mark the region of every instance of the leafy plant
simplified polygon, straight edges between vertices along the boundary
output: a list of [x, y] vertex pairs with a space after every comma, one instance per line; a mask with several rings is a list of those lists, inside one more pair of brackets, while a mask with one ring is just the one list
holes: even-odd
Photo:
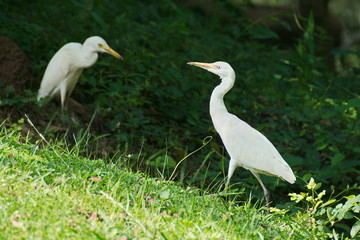
[[[316, 228], [320, 222], [322, 226], [327, 226], [327, 230], [330, 238], [339, 239], [340, 235], [337, 233], [342, 232], [347, 237], [356, 238], [360, 236], [360, 218], [358, 217], [360, 212], [360, 194], [356, 195], [352, 194], [345, 197], [345, 193], [356, 190], [359, 192], [360, 188], [356, 187], [345, 190], [340, 194], [333, 196], [333, 192], [327, 200], [324, 199], [326, 195], [326, 190], [318, 191], [322, 185], [321, 183], [316, 183], [312, 177], [306, 186], [309, 192], [290, 193], [291, 200], [297, 203], [301, 202], [303, 205], [302, 209], [308, 214], [308, 222]], [[332, 231], [329, 229], [338, 229], [338, 231]]]

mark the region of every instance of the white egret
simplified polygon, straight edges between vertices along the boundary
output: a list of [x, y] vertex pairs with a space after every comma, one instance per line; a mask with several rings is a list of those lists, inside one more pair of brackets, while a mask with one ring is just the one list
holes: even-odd
[[119, 59], [123, 59], [118, 53], [109, 47], [105, 40], [97, 36], [93, 36], [85, 40], [84, 44], [76, 43], [74, 42], [68, 43], [58, 50], [52, 58], [49, 63], [44, 74], [38, 93], [38, 101], [42, 98], [49, 97], [52, 99], [56, 97], [60, 97], [62, 110], [66, 107], [66, 101], [71, 94], [83, 70], [92, 66], [98, 60], [98, 53], [107, 53]]
[[276, 176], [293, 184], [296, 179], [291, 169], [271, 142], [261, 133], [234, 115], [228, 112], [223, 99], [224, 95], [233, 87], [235, 80], [235, 73], [231, 66], [225, 62], [204, 63], [196, 62], [189, 62], [188, 64], [202, 68], [219, 76], [222, 82], [212, 92], [210, 100], [210, 113], [215, 129], [219, 134], [230, 157], [228, 176], [225, 189], [229, 186], [230, 180], [236, 167], [242, 167], [251, 171], [259, 182], [264, 192], [265, 199], [268, 206], [270, 200], [269, 193], [262, 181], [259, 175], [260, 173], [271, 176]]

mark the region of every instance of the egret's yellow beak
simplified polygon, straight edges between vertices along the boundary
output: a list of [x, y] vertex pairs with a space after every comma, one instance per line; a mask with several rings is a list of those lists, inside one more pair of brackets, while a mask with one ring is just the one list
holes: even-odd
[[218, 69], [215, 65], [207, 63], [195, 62], [188, 62], [187, 64], [191, 65], [205, 69]]
[[99, 44], [99, 47], [103, 49], [108, 53], [113, 56], [121, 60], [123, 60], [123, 57], [111, 48], [107, 46], [105, 46], [101, 44]]

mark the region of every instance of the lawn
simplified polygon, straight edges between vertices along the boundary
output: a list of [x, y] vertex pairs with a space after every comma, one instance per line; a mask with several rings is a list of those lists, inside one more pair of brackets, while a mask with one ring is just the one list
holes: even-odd
[[189, 187], [185, 188], [175, 182], [157, 178], [152, 178], [140, 173], [134, 173], [115, 164], [106, 164], [103, 159], [93, 160], [78, 156], [60, 142], [47, 143], [40, 138], [34, 145], [30, 137], [21, 135], [21, 125], [10, 129], [2, 128], [0, 139], [1, 150], [0, 155], [0, 181], [1, 186], [0, 197], [0, 205], [1, 239], [326, 239], [330, 233], [325, 233], [324, 226], [315, 221], [305, 212], [299, 211], [297, 215], [289, 214], [284, 210], [272, 208], [269, 214], [265, 208], [246, 202], [236, 201], [236, 195], [230, 192], [228, 196], [206, 195], [202, 190]]

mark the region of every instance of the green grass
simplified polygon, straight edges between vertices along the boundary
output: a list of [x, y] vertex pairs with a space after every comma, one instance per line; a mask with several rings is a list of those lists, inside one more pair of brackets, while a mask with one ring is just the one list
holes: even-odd
[[205, 196], [201, 190], [189, 188], [184, 189], [178, 183], [150, 177], [140, 173], [133, 173], [114, 164], [108, 164], [101, 160], [91, 160], [71, 154], [59, 141], [44, 145], [39, 139], [34, 145], [29, 136], [22, 136], [20, 128], [2, 128], [0, 135], [0, 187], [0, 239], [326, 239], [326, 235], [321, 225], [306, 220], [306, 214], [300, 213], [291, 217], [283, 211], [268, 214], [264, 209], [259, 209], [247, 202], [234, 202], [234, 197]]

